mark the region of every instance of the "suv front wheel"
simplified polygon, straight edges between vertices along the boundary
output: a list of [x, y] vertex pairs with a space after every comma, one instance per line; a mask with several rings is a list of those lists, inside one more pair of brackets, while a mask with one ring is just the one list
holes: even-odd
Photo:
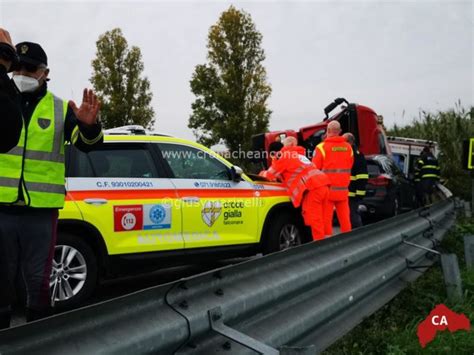
[[64, 233], [60, 233], [58, 238], [53, 259], [53, 265], [50, 280], [51, 299], [57, 308], [62, 309], [68, 309], [73, 308], [79, 305], [91, 295], [95, 288], [97, 283], [97, 262], [95, 254], [89, 245], [78, 237], [72, 234]]
[[296, 215], [286, 212], [275, 215], [270, 222], [269, 232], [263, 246], [263, 254], [267, 254], [288, 249], [300, 245], [304, 242], [303, 227], [298, 220]]

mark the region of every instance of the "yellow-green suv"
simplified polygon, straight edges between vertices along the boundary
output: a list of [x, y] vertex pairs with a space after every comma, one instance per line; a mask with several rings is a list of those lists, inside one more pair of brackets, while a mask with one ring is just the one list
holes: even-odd
[[167, 136], [151, 135], [106, 135], [104, 145], [86, 154], [69, 145], [66, 153], [67, 169], [67, 194], [65, 207], [60, 212], [58, 239], [51, 278], [52, 297], [60, 308], [76, 306], [89, 297], [99, 280], [150, 266], [154, 268], [203, 261], [277, 251], [308, 241], [308, 235], [303, 226], [299, 212], [293, 208], [285, 189], [279, 184], [253, 180], [239, 169], [212, 151], [194, 142]]

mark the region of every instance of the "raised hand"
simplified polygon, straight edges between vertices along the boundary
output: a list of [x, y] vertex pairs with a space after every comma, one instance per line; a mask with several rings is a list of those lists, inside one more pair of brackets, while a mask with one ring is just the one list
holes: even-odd
[[12, 41], [10, 35], [8, 31], [2, 28], [0, 28], [0, 43], [6, 43], [13, 47]]
[[70, 100], [69, 104], [78, 120], [87, 125], [92, 125], [96, 123], [98, 114], [100, 107], [100, 103], [93, 91], [89, 89], [84, 89], [82, 103], [78, 108], [74, 101]]
[[15, 48], [12, 43], [10, 35], [8, 31], [0, 27], [0, 44], [3, 44], [0, 47], [0, 63], [9, 71], [11, 67], [13, 61], [16, 61], [15, 56], [16, 58], [16, 52]]

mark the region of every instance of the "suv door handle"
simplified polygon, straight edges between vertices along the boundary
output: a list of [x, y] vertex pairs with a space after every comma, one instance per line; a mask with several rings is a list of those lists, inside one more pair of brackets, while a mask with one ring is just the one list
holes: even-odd
[[200, 201], [200, 198], [195, 196], [185, 196], [187, 197], [182, 197], [182, 201], [184, 202], [191, 203], [196, 203]]
[[84, 199], [84, 202], [88, 204], [95, 205], [100, 205], [107, 204], [108, 200], [107, 199], [97, 198], [87, 198], [89, 199]]

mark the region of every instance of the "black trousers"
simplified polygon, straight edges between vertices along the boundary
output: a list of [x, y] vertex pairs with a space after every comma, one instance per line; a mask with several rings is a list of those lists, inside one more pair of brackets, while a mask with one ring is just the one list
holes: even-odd
[[425, 205], [433, 203], [433, 193], [435, 192], [436, 180], [431, 178], [426, 178], [421, 180], [422, 201], [422, 204]]
[[421, 181], [419, 181], [415, 183], [415, 191], [417, 207], [421, 207], [424, 206], [424, 197], [423, 190], [422, 186]]
[[361, 199], [357, 198], [351, 198], [353, 197], [349, 198], [350, 213], [350, 217], [352, 228], [353, 229], [363, 226], [362, 220], [361, 217], [359, 210]]
[[1, 206], [0, 211], [0, 313], [8, 312], [12, 302], [12, 297], [17, 277], [22, 273], [27, 295], [27, 308], [35, 312], [40, 312], [51, 307], [49, 282], [52, 266], [52, 262], [56, 242], [58, 211], [54, 209], [42, 209], [22, 207], [9, 207]]

